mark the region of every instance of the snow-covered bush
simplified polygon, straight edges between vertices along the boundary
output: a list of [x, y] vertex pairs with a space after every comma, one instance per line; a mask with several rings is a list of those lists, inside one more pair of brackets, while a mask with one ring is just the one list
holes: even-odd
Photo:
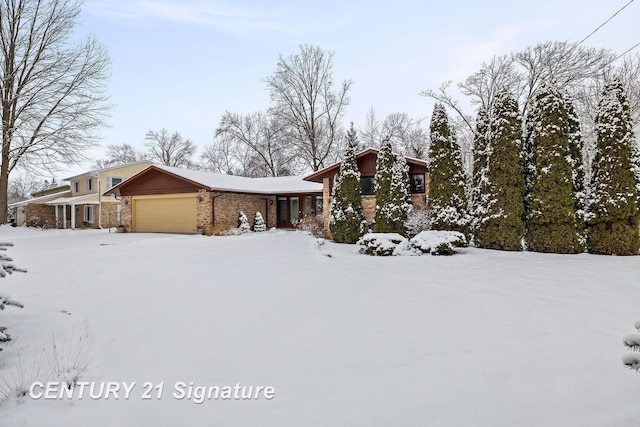
[[306, 216], [298, 223], [297, 230], [308, 232], [315, 237], [323, 237], [324, 222], [322, 216]]
[[[623, 337], [623, 344], [630, 350], [634, 353], [629, 353], [623, 356], [622, 361], [624, 365], [633, 370], [640, 371], [640, 333], [634, 334], [628, 334]], [[637, 320], [634, 325], [636, 329], [640, 332], [640, 320]]]
[[386, 256], [399, 255], [411, 251], [408, 239], [397, 233], [369, 233], [364, 235], [358, 240], [357, 244], [359, 247], [359, 253], [377, 256]]
[[[13, 272], [26, 272], [26, 270], [17, 267], [13, 262], [13, 260], [1, 251], [6, 251], [8, 247], [12, 247], [13, 243], [1, 242], [0, 243], [0, 278], [5, 278], [9, 274], [13, 274]], [[0, 310], [4, 310], [9, 305], [22, 308], [24, 306], [19, 301], [13, 300], [10, 296], [0, 292]], [[11, 338], [4, 332], [6, 328], [0, 326], [0, 341], [6, 341]]]
[[260, 212], [256, 212], [254, 216], [253, 222], [253, 226], [252, 228], [254, 232], [263, 232], [267, 230], [267, 228], [263, 218]]
[[465, 237], [461, 232], [453, 231], [428, 230], [421, 232], [410, 240], [411, 247], [421, 253], [430, 253], [433, 255], [451, 255], [455, 253], [455, 247], [463, 247], [467, 246], [467, 241]]
[[432, 218], [429, 210], [425, 207], [413, 207], [409, 212], [406, 220], [404, 224], [407, 236], [413, 237], [423, 231], [431, 229]]
[[238, 229], [240, 229], [242, 233], [246, 233], [252, 230], [251, 229], [247, 216], [244, 213], [243, 211], [240, 211], [238, 218]]

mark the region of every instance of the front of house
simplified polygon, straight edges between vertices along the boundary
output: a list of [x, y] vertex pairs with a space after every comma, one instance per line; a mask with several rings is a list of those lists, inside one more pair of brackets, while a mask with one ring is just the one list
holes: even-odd
[[120, 202], [114, 198], [106, 198], [102, 196], [103, 192], [109, 189], [149, 166], [150, 162], [142, 161], [91, 171], [64, 179], [70, 183], [70, 189], [69, 193], [43, 203], [50, 211], [51, 223], [56, 224], [57, 228], [106, 228], [117, 225], [120, 220]]
[[[305, 218], [323, 218], [325, 236], [331, 237], [328, 224], [332, 185], [335, 175], [339, 172], [340, 162], [305, 177], [296, 176], [252, 178], [156, 165], [152, 165], [103, 193], [105, 199], [111, 198], [121, 202], [120, 221], [128, 232], [192, 233], [195, 228], [201, 228], [206, 235], [222, 234], [237, 226], [239, 213], [243, 211], [251, 222], [256, 212], [260, 212], [268, 228], [294, 228]], [[355, 156], [361, 176], [362, 199], [366, 220], [372, 222], [375, 212], [375, 185], [374, 181], [378, 150], [368, 149]], [[406, 157], [410, 170], [412, 198], [414, 206], [425, 206], [428, 189], [427, 162]]]
[[[362, 203], [365, 217], [369, 224], [374, 220], [376, 203], [375, 192], [375, 180], [378, 149], [368, 149], [356, 154], [357, 165], [361, 176], [360, 181]], [[427, 161], [406, 157], [405, 158], [409, 166], [409, 170], [412, 204], [416, 207], [425, 207], [429, 186], [429, 179]], [[324, 229], [325, 237], [331, 238], [329, 227], [329, 210], [331, 202], [331, 196], [334, 180], [340, 169], [341, 163], [337, 163], [304, 178], [306, 181], [323, 183]]]
[[251, 178], [156, 165], [152, 165], [104, 194], [121, 200], [122, 205], [121, 218], [127, 232], [137, 232], [192, 233], [196, 227], [201, 228], [206, 235], [221, 234], [237, 226], [239, 212], [244, 212], [251, 221], [256, 212], [260, 212], [268, 228], [294, 228], [304, 217], [322, 215], [322, 186], [316, 183], [308, 182], [297, 176], [258, 178]]

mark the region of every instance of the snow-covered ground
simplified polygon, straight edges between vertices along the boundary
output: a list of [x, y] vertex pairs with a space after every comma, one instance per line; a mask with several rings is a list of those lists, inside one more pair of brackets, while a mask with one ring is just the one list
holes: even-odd
[[[634, 331], [633, 322], [640, 318], [640, 257], [513, 253], [465, 248], [452, 257], [373, 257], [357, 254], [357, 246], [323, 243], [301, 232], [271, 232], [228, 237], [111, 233], [96, 231], [14, 229], [2, 226], [0, 240], [16, 244], [8, 252], [18, 266], [30, 271], [0, 280], [0, 290], [25, 303], [25, 309], [11, 307], [0, 313], [0, 322], [15, 339], [0, 346], [0, 388], [44, 380], [52, 359], [64, 368], [78, 363], [79, 382], [137, 382], [129, 399], [74, 398], [57, 400], [10, 396], [0, 403], [1, 426], [368, 426], [640, 426], [640, 375], [622, 367], [622, 337]], [[273, 386], [276, 396], [270, 400], [207, 400], [199, 404], [172, 396], [177, 381], [198, 386]], [[142, 399], [143, 383], [164, 384], [162, 398]]]

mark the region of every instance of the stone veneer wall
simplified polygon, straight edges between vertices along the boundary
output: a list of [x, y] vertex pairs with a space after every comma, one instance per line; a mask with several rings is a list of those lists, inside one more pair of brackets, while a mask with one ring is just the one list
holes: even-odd
[[237, 227], [237, 222], [240, 211], [244, 212], [248, 219], [252, 225], [254, 214], [260, 210], [261, 199], [267, 199], [267, 215], [266, 222], [267, 228], [276, 227], [276, 196], [233, 193], [209, 193], [210, 197], [206, 198], [208, 201], [213, 203], [213, 217], [211, 214], [211, 206], [198, 207], [198, 224], [203, 226], [206, 234], [221, 234], [232, 228]]
[[132, 196], [122, 196], [121, 199], [121, 224], [125, 225], [126, 232], [132, 232]]
[[42, 226], [47, 220], [49, 228], [56, 228], [55, 206], [51, 206], [37, 203], [29, 203], [24, 208], [24, 222], [28, 225], [32, 225], [30, 220], [32, 217], [36, 217], [40, 218], [39, 225]]

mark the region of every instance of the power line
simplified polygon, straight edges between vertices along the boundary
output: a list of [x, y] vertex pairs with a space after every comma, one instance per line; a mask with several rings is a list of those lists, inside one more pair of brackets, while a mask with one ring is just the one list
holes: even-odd
[[640, 46], [640, 42], [638, 43], [621, 54], [619, 55], [612, 61], [610, 62], [612, 63], [616, 61], [639, 46]]
[[616, 16], [632, 3], [635, 0], [631, 0], [621, 8], [603, 23], [594, 30], [575, 45], [578, 46], [581, 44], [593, 35], [609, 22]]

